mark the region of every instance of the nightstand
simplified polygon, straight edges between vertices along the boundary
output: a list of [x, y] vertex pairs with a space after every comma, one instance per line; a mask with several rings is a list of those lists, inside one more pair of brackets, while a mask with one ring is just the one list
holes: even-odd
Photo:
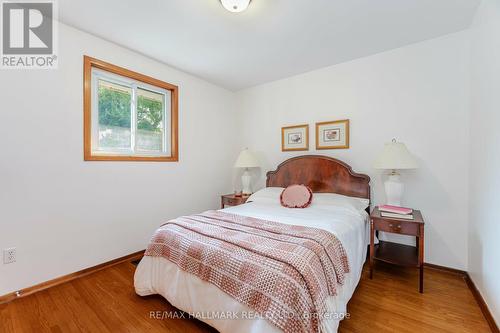
[[[402, 266], [419, 268], [419, 291], [423, 294], [423, 280], [424, 244], [424, 226], [425, 224], [420, 211], [413, 210], [414, 219], [410, 220], [395, 218], [383, 217], [377, 206], [370, 215], [370, 252], [369, 256], [370, 262], [370, 280], [373, 276], [373, 270], [374, 260], [384, 261], [385, 262]], [[374, 244], [375, 231], [378, 237], [378, 231], [407, 235], [416, 237], [416, 247], [379, 240], [379, 244]]]
[[221, 206], [222, 210], [226, 206], [237, 206], [245, 203], [249, 197], [248, 195], [246, 196], [240, 196], [238, 197], [233, 194], [229, 194], [225, 195], [221, 195]]

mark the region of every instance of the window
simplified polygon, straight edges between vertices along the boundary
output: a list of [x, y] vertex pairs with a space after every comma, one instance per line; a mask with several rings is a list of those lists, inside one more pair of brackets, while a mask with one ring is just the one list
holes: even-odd
[[84, 65], [84, 159], [90, 161], [178, 161], [177, 119], [178, 115], [178, 87], [140, 74], [85, 56]]

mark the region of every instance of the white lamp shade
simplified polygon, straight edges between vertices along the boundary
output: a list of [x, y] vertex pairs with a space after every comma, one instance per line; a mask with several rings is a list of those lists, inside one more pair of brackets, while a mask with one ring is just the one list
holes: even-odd
[[226, 9], [231, 12], [241, 12], [247, 9], [251, 0], [220, 0], [225, 9]]
[[397, 142], [394, 140], [390, 143], [386, 143], [384, 148], [377, 158], [374, 162], [374, 168], [379, 169], [390, 169], [394, 170], [403, 169], [415, 169], [419, 167], [415, 159], [411, 154], [403, 143]]
[[236, 168], [247, 168], [260, 167], [259, 162], [255, 155], [249, 150], [248, 149], [244, 149], [239, 155], [237, 160], [234, 166]]

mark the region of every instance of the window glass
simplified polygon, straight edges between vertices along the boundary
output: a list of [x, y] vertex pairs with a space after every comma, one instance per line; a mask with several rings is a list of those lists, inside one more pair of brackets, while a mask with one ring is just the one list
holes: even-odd
[[155, 92], [140, 88], [137, 88], [137, 133], [136, 144], [137, 149], [152, 152], [160, 152], [164, 151], [164, 130], [165, 98], [165, 94]]
[[131, 150], [131, 115], [131, 108], [132, 88], [100, 79], [98, 81], [98, 140], [99, 150]]

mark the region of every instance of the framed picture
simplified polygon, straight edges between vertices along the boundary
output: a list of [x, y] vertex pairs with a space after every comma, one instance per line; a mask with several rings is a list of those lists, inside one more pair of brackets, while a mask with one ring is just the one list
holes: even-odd
[[320, 150], [323, 149], [344, 149], [349, 148], [349, 120], [340, 120], [338, 121], [333, 121], [316, 123], [316, 149]]
[[305, 124], [306, 125], [299, 125], [286, 127], [282, 127], [282, 151], [301, 151], [309, 149], [309, 125]]

